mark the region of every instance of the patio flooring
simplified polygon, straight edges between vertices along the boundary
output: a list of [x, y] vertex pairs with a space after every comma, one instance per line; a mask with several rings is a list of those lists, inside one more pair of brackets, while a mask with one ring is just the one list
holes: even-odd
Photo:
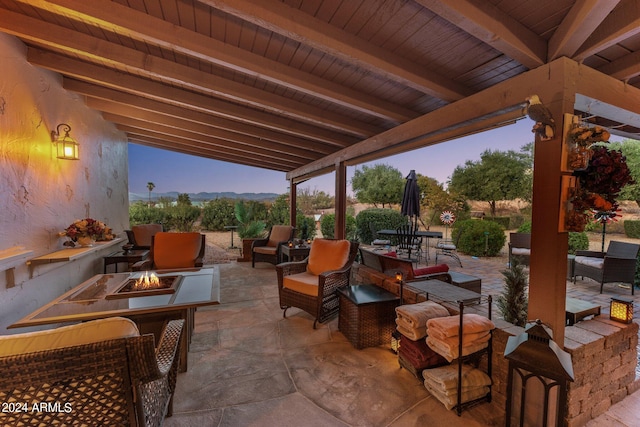
[[[312, 330], [312, 317], [296, 308], [289, 309], [284, 320], [278, 302], [275, 268], [269, 264], [259, 262], [253, 270], [249, 263], [220, 264], [222, 304], [197, 310], [196, 325], [189, 355], [189, 371], [179, 375], [175, 396], [173, 417], [166, 419], [165, 426], [389, 426], [393, 427], [441, 425], [470, 427], [496, 425], [501, 418], [489, 410], [489, 405], [481, 404], [463, 412], [461, 417], [448, 410], [427, 392], [422, 383], [406, 370], [399, 367], [396, 356], [385, 346], [356, 350], [338, 330], [338, 321], [334, 319]], [[507, 266], [504, 258], [478, 259], [462, 255], [462, 270], [454, 259], [439, 258], [454, 270], [481, 277], [483, 293], [498, 296], [503, 290], [502, 272]], [[591, 427], [610, 426], [636, 426], [640, 417], [640, 390], [610, 408], [606, 413], [586, 425]], [[607, 315], [610, 298], [614, 295], [630, 297], [630, 290], [607, 284], [601, 296], [597, 282], [586, 279], [573, 284], [568, 282], [567, 295], [601, 304], [603, 317]]]

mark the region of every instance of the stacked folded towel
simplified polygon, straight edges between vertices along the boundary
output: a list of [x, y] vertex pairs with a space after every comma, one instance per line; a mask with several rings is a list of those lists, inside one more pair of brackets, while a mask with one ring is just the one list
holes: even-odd
[[401, 336], [399, 353], [402, 358], [418, 370], [424, 369], [429, 367], [440, 366], [448, 362], [440, 355], [428, 347], [424, 339], [416, 341], [411, 340], [405, 336]]
[[[424, 385], [429, 392], [449, 409], [452, 409], [457, 403], [458, 366], [455, 364], [431, 369], [427, 369], [423, 371]], [[462, 365], [462, 375], [461, 380], [462, 386], [461, 403], [463, 403], [483, 397], [490, 391], [491, 379], [487, 374], [480, 370], [468, 365]]]
[[491, 331], [496, 327], [490, 319], [476, 314], [463, 314], [462, 350], [459, 349], [459, 338], [460, 316], [452, 316], [429, 319], [427, 322], [428, 335], [426, 342], [429, 347], [444, 357], [450, 362], [460, 356], [471, 354], [486, 347], [491, 335]]
[[448, 310], [442, 306], [432, 301], [425, 301], [420, 303], [404, 305], [396, 307], [396, 323], [398, 331], [403, 335], [414, 341], [424, 338], [427, 334], [427, 321], [438, 317], [449, 316]]

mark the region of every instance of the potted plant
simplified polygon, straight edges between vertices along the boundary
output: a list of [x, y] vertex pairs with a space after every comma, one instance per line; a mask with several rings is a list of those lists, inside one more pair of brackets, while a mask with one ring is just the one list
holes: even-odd
[[236, 219], [238, 223], [237, 233], [242, 240], [242, 258], [239, 258], [238, 261], [251, 261], [252, 253], [251, 249], [253, 241], [258, 238], [262, 237], [266, 226], [265, 222], [254, 218], [254, 214], [251, 208], [247, 207], [244, 201], [238, 201], [235, 205], [234, 210]]

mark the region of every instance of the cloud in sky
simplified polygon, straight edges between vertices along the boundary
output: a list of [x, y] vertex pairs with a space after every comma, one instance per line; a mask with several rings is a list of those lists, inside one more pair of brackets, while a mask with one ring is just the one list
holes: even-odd
[[[147, 193], [147, 182], [152, 181], [156, 186], [154, 191], [161, 192], [177, 191], [182, 193], [219, 192], [227, 191], [240, 193], [249, 192], [256, 193], [265, 192], [281, 194], [289, 191], [285, 173], [245, 166], [167, 151], [135, 144], [129, 144], [129, 191]], [[521, 147], [533, 141], [535, 135], [530, 131], [534, 123], [527, 118], [511, 125], [458, 139], [365, 163], [370, 166], [381, 163], [388, 164], [400, 170], [404, 177], [412, 169], [421, 174], [434, 178], [442, 183], [446, 183], [456, 166], [463, 165], [467, 160], [478, 161], [481, 153], [488, 149], [495, 151], [519, 151]], [[334, 173], [311, 179], [299, 185], [299, 188], [310, 188], [334, 195]], [[347, 175], [350, 180], [355, 170], [356, 166], [348, 168]], [[348, 193], [352, 192], [348, 184]]]

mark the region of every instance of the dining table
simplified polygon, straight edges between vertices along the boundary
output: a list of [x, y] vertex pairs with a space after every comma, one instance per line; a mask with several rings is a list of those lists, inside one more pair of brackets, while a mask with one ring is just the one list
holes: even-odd
[[[430, 258], [429, 251], [429, 240], [432, 238], [442, 239], [443, 235], [442, 232], [437, 231], [419, 230], [415, 232], [415, 236], [425, 240], [425, 257], [427, 264]], [[376, 231], [379, 236], [387, 236], [392, 237], [398, 235], [398, 231], [394, 229], [384, 229]]]

